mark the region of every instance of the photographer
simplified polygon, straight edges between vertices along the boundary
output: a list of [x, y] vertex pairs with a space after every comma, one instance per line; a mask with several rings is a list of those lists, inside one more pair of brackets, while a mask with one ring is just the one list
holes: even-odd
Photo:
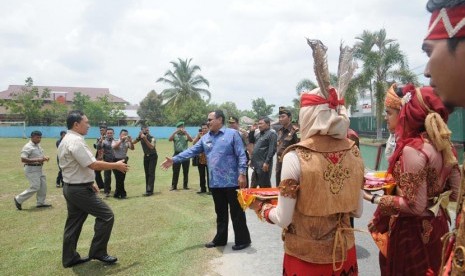
[[[113, 162], [114, 158], [114, 154], [113, 150], [112, 145], [114, 138], [114, 129], [112, 128], [107, 128], [105, 138], [102, 142], [103, 156], [103, 161], [108, 162]], [[105, 197], [109, 197], [110, 196], [111, 188], [111, 170], [104, 170], [104, 191]]]
[[[193, 141], [192, 137], [188, 134], [184, 127], [184, 122], [181, 121], [176, 124], [177, 128], [169, 138], [169, 142], [174, 141], [174, 152], [173, 157], [188, 148], [188, 143]], [[186, 160], [182, 162], [173, 165], [173, 171], [172, 184], [171, 191], [177, 190], [177, 186], [181, 165], [183, 170], [183, 188], [187, 190], [188, 189], [188, 177], [190, 162], [190, 160]]]
[[141, 141], [141, 145], [144, 152], [144, 168], [146, 184], [146, 192], [142, 195], [147, 196], [153, 196], [155, 177], [155, 171], [158, 158], [156, 147], [156, 142], [155, 137], [150, 135], [148, 126], [142, 126], [138, 137], [133, 141], [133, 145]]
[[[114, 162], [121, 161], [119, 160], [124, 160], [124, 163], [127, 163], [128, 159], [127, 154], [128, 149], [134, 150], [134, 145], [133, 145], [131, 136], [128, 135], [128, 131], [125, 129], [120, 130], [120, 139], [112, 141], [112, 146], [114, 153]], [[116, 184], [115, 192], [114, 194], [114, 198], [118, 198], [125, 199], [127, 198], [127, 194], [125, 190], [124, 183], [126, 174], [118, 170], [114, 169], [113, 168], [113, 172], [115, 176]]]

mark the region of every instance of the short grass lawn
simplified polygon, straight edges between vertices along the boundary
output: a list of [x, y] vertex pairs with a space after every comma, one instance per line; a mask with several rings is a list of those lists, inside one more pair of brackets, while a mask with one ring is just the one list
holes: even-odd
[[[166, 156], [172, 156], [173, 144], [165, 140], [156, 141], [159, 157], [156, 171], [155, 194], [151, 197], [142, 197], [145, 190], [145, 179], [143, 167], [143, 154], [140, 144], [136, 144], [135, 150], [128, 153], [130, 169], [125, 180], [128, 199], [103, 198], [103, 190], [100, 195], [111, 207], [115, 214], [115, 222], [108, 250], [109, 254], [117, 256], [119, 260], [115, 265], [108, 266], [98, 261], [94, 261], [68, 269], [63, 268], [61, 262], [63, 229], [67, 214], [66, 205], [61, 188], [54, 187], [57, 174], [55, 139], [43, 138], [41, 144], [51, 161], [44, 165], [48, 188], [47, 202], [52, 204], [53, 208], [36, 208], [35, 196], [24, 202], [22, 211], [16, 210], [13, 198], [29, 186], [20, 161], [20, 151], [28, 139], [0, 138], [0, 146], [2, 153], [0, 163], [0, 275], [7, 275], [195, 275], [208, 274], [209, 261], [221, 253], [217, 250], [208, 250], [204, 248], [204, 243], [212, 240], [216, 227], [212, 197], [206, 194], [198, 195], [199, 181], [197, 168], [191, 166], [189, 173], [189, 190], [182, 190], [182, 171], [180, 176], [179, 191], [170, 191], [172, 170], [164, 171], [159, 168]], [[78, 251], [83, 256], [87, 255], [93, 234], [94, 218], [89, 216], [83, 228], [78, 245]], [[94, 138], [86, 141], [93, 151]], [[112, 176], [112, 191], [115, 186], [114, 176]]]

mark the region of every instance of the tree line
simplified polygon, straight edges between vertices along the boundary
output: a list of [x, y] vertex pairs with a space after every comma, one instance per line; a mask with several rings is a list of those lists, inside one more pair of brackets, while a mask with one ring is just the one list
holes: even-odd
[[[155, 81], [167, 86], [159, 93], [152, 89], [141, 102], [137, 112], [143, 123], [156, 126], [174, 125], [177, 121], [182, 120], [188, 125], [199, 125], [204, 122], [207, 113], [216, 109], [222, 109], [227, 116], [234, 116], [239, 118], [245, 116], [255, 119], [272, 114], [275, 105], [266, 103], [265, 99], [261, 97], [252, 100], [252, 110], [239, 110], [234, 102], [228, 101], [220, 104], [211, 102], [211, 93], [208, 89], [210, 85], [209, 80], [200, 74], [201, 67], [191, 63], [193, 58], [185, 59], [179, 58], [171, 63], [171, 68], [166, 73]], [[404, 83], [412, 82], [417, 85], [417, 77], [409, 68], [406, 55], [401, 51], [399, 43], [394, 39], [388, 38], [385, 28], [377, 31], [364, 31], [357, 37], [354, 46], [354, 57], [360, 66], [352, 80], [346, 93], [345, 105], [355, 107], [359, 97], [370, 97], [377, 121], [377, 137], [381, 139], [381, 128], [383, 119], [385, 91], [393, 82]], [[27, 78], [25, 92], [16, 94], [14, 101], [0, 103], [8, 108], [11, 113], [23, 114], [28, 124], [32, 124], [38, 121], [52, 125], [62, 125], [67, 108], [59, 103], [52, 103], [44, 109], [43, 102], [49, 95], [50, 91], [45, 90], [40, 94], [33, 85], [32, 78]], [[110, 125], [114, 125], [124, 119], [123, 106], [119, 104], [111, 103], [107, 97], [100, 98], [92, 102], [89, 97], [78, 93], [74, 99], [73, 108], [85, 110], [91, 124], [95, 125], [103, 121]], [[293, 106], [288, 106], [292, 113], [294, 118], [298, 118], [298, 114], [300, 106], [300, 93], [316, 88], [316, 84], [309, 78], [304, 78], [296, 84], [296, 98], [290, 100]], [[336, 75], [331, 73], [331, 83], [335, 85], [337, 81]]]

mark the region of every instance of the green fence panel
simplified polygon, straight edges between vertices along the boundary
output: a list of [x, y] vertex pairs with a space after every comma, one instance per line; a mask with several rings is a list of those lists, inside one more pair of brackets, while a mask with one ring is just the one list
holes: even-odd
[[465, 141], [464, 123], [465, 111], [463, 108], [458, 108], [449, 116], [448, 125], [452, 133], [451, 141], [463, 143], [464, 143]]
[[[360, 146], [361, 155], [364, 161], [365, 167], [371, 170], [374, 170], [376, 165], [376, 160], [378, 152], [378, 144], [366, 144], [361, 141]], [[384, 152], [385, 148], [382, 147], [379, 166], [378, 170], [387, 170], [388, 166], [388, 162], [385, 156]], [[458, 160], [459, 164], [462, 164], [464, 159], [464, 149], [462, 144], [454, 144], [458, 154]]]

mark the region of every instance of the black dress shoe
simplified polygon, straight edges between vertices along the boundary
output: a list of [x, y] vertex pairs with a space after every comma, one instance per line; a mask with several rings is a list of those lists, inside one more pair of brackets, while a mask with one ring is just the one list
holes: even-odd
[[174, 187], [172, 187], [171, 186], [170, 191], [176, 191], [178, 189]]
[[15, 197], [14, 199], [15, 205], [18, 210], [22, 210], [22, 206], [21, 205], [16, 199]]
[[213, 242], [209, 242], [205, 244], [206, 249], [207, 248], [211, 248], [219, 246], [225, 246], [225, 244], [216, 244]]
[[43, 208], [52, 207], [52, 205], [50, 204], [41, 204], [43, 205], [38, 205], [35, 207], [39, 208]]
[[191, 188], [186, 187], [182, 188], [185, 190], [189, 190]]
[[237, 245], [233, 245], [232, 248], [232, 250], [237, 250], [235, 251], [239, 250], [242, 250], [250, 246], [250, 243], [246, 243], [248, 244]]
[[88, 257], [82, 257], [84, 258], [79, 258], [79, 259], [73, 262], [72, 263], [65, 266], [63, 266], [67, 268], [71, 267], [84, 263], [90, 261], [90, 258]]
[[118, 260], [117, 258], [106, 254], [107, 255], [105, 255], [98, 257], [94, 257], [92, 258], [108, 264], [112, 264], [116, 262]]
[[152, 193], [147, 192], [142, 195], [144, 196], [151, 196], [154, 194]]
[[206, 191], [198, 191], [197, 194], [207, 193], [206, 192]]

